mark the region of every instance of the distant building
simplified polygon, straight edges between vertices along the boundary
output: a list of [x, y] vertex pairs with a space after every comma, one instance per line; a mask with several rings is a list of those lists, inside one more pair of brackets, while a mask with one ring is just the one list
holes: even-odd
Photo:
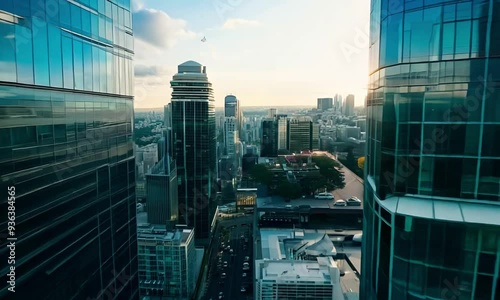
[[345, 105], [344, 112], [345, 116], [353, 116], [354, 114], [354, 95], [350, 94], [346, 97], [345, 101]]
[[319, 257], [314, 261], [272, 260], [256, 260], [255, 265], [256, 299], [277, 299], [300, 300], [311, 298], [313, 295], [315, 300], [331, 300], [344, 299], [340, 283], [340, 272], [334, 260], [330, 257]]
[[276, 157], [278, 153], [278, 130], [276, 118], [265, 118], [262, 120], [261, 131], [262, 129], [261, 140], [261, 150], [260, 157]]
[[288, 120], [287, 115], [281, 114], [276, 115], [277, 123], [278, 139], [277, 148], [278, 150], [287, 149], [288, 129]]
[[270, 118], [275, 118], [277, 113], [277, 109], [273, 108], [271, 108], [268, 110], [268, 114], [267, 117]]
[[238, 140], [239, 142], [237, 118], [233, 117], [225, 117], [224, 128], [224, 134], [225, 154], [227, 155], [234, 158], [236, 149], [235, 150], [235, 145]]
[[317, 108], [319, 111], [323, 111], [327, 110], [331, 108], [333, 108], [333, 98], [318, 98], [317, 101]]
[[338, 94], [337, 93], [334, 97], [334, 109], [336, 113], [341, 113], [342, 109], [342, 105], [343, 101], [342, 100], [342, 96]]
[[239, 135], [242, 129], [242, 119], [243, 117], [242, 112], [240, 106], [240, 102], [238, 98], [236, 96], [232, 95], [227, 95], [225, 98], [224, 115], [226, 118], [229, 117], [234, 117], [236, 120], [236, 124], [237, 124], [236, 128], [239, 133]]
[[289, 119], [288, 124], [288, 144], [287, 148], [290, 152], [299, 153], [304, 150], [315, 150], [319, 149], [319, 124], [314, 124], [311, 118], [307, 116], [302, 116], [300, 117], [294, 117]]
[[149, 223], [161, 225], [165, 225], [169, 228], [173, 228], [178, 220], [178, 200], [177, 171], [175, 163], [169, 156], [166, 156], [152, 168], [151, 172], [146, 175], [146, 188], [147, 192], [146, 201], [146, 210], [148, 213]]
[[140, 224], [137, 230], [138, 250], [139, 284], [140, 296], [150, 300], [190, 300], [194, 293], [199, 270], [196, 270], [196, 252], [194, 242], [194, 231], [191, 229], [180, 229], [168, 230], [164, 227], [160, 226], [152, 226], [148, 224]]

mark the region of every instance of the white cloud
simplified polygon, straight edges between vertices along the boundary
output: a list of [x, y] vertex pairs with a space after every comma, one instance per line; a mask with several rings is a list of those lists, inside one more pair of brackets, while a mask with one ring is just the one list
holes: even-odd
[[131, 5], [132, 12], [135, 12], [143, 9], [144, 8], [144, 4], [143, 4], [142, 0], [132, 0]]
[[232, 29], [244, 27], [255, 27], [260, 25], [258, 21], [242, 19], [229, 19], [224, 23], [223, 28], [224, 29]]
[[197, 34], [187, 29], [187, 24], [185, 20], [173, 18], [163, 11], [151, 9], [141, 9], [133, 13], [134, 31], [135, 37], [156, 47], [163, 48], [170, 48], [174, 46], [177, 41], [184, 39], [191, 39], [197, 37]]

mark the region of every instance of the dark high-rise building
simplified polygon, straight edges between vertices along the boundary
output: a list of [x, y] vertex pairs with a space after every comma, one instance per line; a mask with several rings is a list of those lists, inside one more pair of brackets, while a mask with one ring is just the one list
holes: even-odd
[[350, 94], [345, 98], [344, 114], [347, 116], [353, 116], [354, 114], [354, 103], [355, 105], [354, 99], [354, 95]]
[[278, 126], [276, 118], [263, 118], [261, 126], [261, 150], [260, 157], [276, 157], [278, 154]]
[[317, 109], [321, 111], [323, 111], [327, 110], [331, 108], [333, 108], [333, 98], [318, 98], [317, 101]]
[[237, 127], [236, 128], [238, 132], [239, 135], [241, 135], [242, 123], [242, 116], [243, 118], [242, 112], [240, 108], [240, 102], [238, 98], [236, 96], [232, 95], [227, 95], [225, 98], [225, 102], [224, 109], [225, 117], [232, 117], [236, 118]]
[[389, 1], [373, 0], [371, 10], [370, 63], [370, 86], [367, 101], [367, 147], [364, 207], [361, 291], [360, 299], [404, 300], [411, 299], [500, 299], [500, 145], [500, 89], [500, 2], [493, 1], [402, 1], [394, 5]]
[[146, 176], [147, 201], [146, 208], [148, 215], [148, 223], [152, 224], [165, 225], [170, 229], [174, 228], [178, 220], [178, 190], [177, 175], [175, 163], [168, 154], [162, 158], [151, 170]]
[[179, 179], [179, 189], [178, 193], [179, 205], [179, 217], [189, 226], [195, 228], [195, 236], [197, 240], [207, 239], [210, 233], [214, 215], [213, 202], [217, 191], [216, 182], [217, 177], [216, 162], [216, 143], [215, 110], [212, 85], [208, 80], [205, 66], [193, 61], [188, 61], [178, 66], [178, 73], [174, 75], [171, 84], [173, 90], [171, 99], [172, 107], [172, 131], [174, 143], [174, 150], [177, 167], [177, 175]]
[[311, 118], [307, 116], [301, 116], [299, 117], [293, 117], [288, 120], [288, 126], [287, 130], [288, 136], [287, 142], [289, 143], [287, 148], [289, 152], [299, 153], [304, 150], [310, 150], [310, 151], [319, 149], [319, 124], [314, 124]]
[[[0, 255], [3, 259], [0, 269], [0, 273], [5, 275], [15, 266], [15, 294], [8, 290], [9, 284], [5, 279], [0, 284], [0, 299], [119, 299], [138, 299], [135, 176], [132, 136], [133, 124], [132, 62], [133, 42], [130, 1], [10, 1], [0, 1], [0, 187], [5, 196], [1, 197], [0, 209], [5, 215], [0, 221]], [[15, 262], [7, 263], [9, 251], [5, 237], [15, 238]], [[8, 229], [7, 212], [13, 210], [8, 207], [15, 207], [15, 231]], [[7, 189], [11, 185], [15, 190], [15, 203], [7, 203]]]

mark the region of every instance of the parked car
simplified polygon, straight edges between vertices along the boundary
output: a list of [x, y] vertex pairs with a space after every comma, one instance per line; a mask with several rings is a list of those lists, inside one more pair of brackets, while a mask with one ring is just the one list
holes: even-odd
[[334, 198], [334, 196], [330, 193], [324, 192], [322, 193], [316, 194], [315, 197], [317, 199], [324, 199], [333, 200]]
[[240, 292], [244, 293], [245, 291], [246, 293], [246, 289], [243, 285], [240, 290]]
[[361, 204], [361, 200], [354, 196], [348, 199], [347, 200], [347, 205], [352, 206], [360, 206]]
[[244, 262], [248, 262], [250, 258], [248, 257], [250, 256], [245, 256], [244, 258]]
[[340, 199], [336, 201], [335, 200], [334, 206], [347, 206], [347, 204], [345, 200]]
[[353, 237], [353, 242], [357, 243], [361, 243], [362, 241], [362, 233], [358, 234], [355, 234]]

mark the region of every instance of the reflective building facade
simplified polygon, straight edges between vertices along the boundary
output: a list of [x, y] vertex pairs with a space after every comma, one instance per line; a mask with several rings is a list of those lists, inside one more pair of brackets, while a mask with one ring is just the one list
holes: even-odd
[[216, 181], [217, 176], [216, 163], [216, 143], [215, 110], [212, 85], [208, 80], [205, 66], [193, 61], [188, 61], [178, 66], [178, 73], [174, 75], [171, 84], [172, 90], [171, 106], [172, 131], [174, 143], [174, 155], [177, 166], [177, 175], [179, 183], [178, 197], [179, 205], [179, 218], [189, 226], [195, 228], [195, 238], [199, 240], [208, 238], [210, 233], [214, 214], [213, 201], [217, 192]]
[[[16, 289], [14, 295], [7, 291], [6, 279], [0, 283], [0, 299], [80, 299], [101, 298], [104, 294], [114, 299], [138, 299], [135, 176], [132, 135], [133, 125], [132, 66], [133, 42], [130, 7], [129, 1], [119, 0], [55, 1], [8, 1], [0, 1], [0, 188], [5, 192], [8, 186], [14, 186], [16, 194], [15, 211], [15, 234], [16, 240], [15, 257]], [[0, 256], [7, 261], [8, 249], [3, 238], [0, 243]], [[7, 218], [0, 218], [0, 235], [7, 236]], [[1, 197], [0, 209], [7, 217], [7, 197]], [[0, 272], [7, 275], [10, 265], [2, 262]]]
[[365, 188], [363, 250], [361, 277], [361, 299], [500, 299], [500, 172], [500, 91], [497, 87], [500, 79], [500, 1], [453, 1], [433, 0], [403, 1], [371, 0], [370, 62], [370, 79], [367, 103], [367, 151]]

